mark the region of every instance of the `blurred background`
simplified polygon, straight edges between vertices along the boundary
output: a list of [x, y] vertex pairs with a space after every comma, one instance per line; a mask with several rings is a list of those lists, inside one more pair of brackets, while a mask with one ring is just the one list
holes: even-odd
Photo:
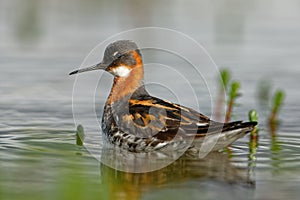
[[[225, 184], [218, 184], [210, 180], [197, 182], [198, 179], [190, 179], [187, 184], [174, 185], [185, 194], [191, 194], [196, 199], [199, 193], [205, 192], [205, 199], [213, 199], [221, 196], [228, 199], [245, 197], [243, 192], [252, 193], [246, 198], [269, 199], [296, 198], [299, 194], [300, 175], [298, 170], [300, 166], [299, 106], [300, 98], [299, 86], [300, 80], [300, 0], [254, 0], [250, 1], [224, 0], [198, 1], [164, 0], [142, 1], [137, 0], [115, 1], [87, 0], [0, 0], [0, 142], [0, 199], [20, 199], [36, 195], [36, 198], [52, 199], [51, 195], [64, 199], [71, 198], [70, 192], [76, 196], [81, 186], [71, 180], [92, 180], [84, 192], [97, 191], [96, 186], [100, 188], [111, 187], [101, 183], [99, 164], [84, 148], [75, 145], [75, 129], [72, 112], [72, 94], [74, 79], [69, 77], [68, 73], [79, 66], [88, 53], [97, 45], [109, 37], [123, 31], [135, 28], [152, 26], [172, 29], [185, 33], [203, 45], [220, 69], [225, 67], [231, 70], [234, 78], [241, 82], [243, 96], [237, 101], [240, 105], [235, 111], [235, 119], [247, 119], [248, 110], [254, 108], [261, 111], [262, 134], [257, 151], [257, 160], [255, 173], [251, 175], [256, 183], [256, 190], [245, 189], [232, 192], [232, 186]], [[287, 97], [280, 116], [281, 122], [276, 142], [272, 139], [265, 125], [265, 113], [269, 109], [260, 107], [257, 97], [259, 88], [263, 80], [269, 85], [271, 92], [276, 88], [284, 89]], [[140, 184], [132, 184], [130, 190], [121, 184], [117, 188], [109, 189], [109, 193], [117, 193], [124, 190], [129, 197], [149, 199], [157, 199], [156, 193], [166, 197], [172, 197], [173, 182], [164, 185], [163, 189], [155, 189], [156, 182], [148, 182], [147, 189], [134, 189]], [[233, 146], [231, 162], [238, 168], [248, 172], [248, 137]], [[210, 105], [203, 105], [205, 114], [210, 114]], [[61, 174], [67, 174], [67, 181], [60, 181]], [[106, 192], [96, 193], [105, 199]], [[130, 183], [130, 175], [122, 175]], [[105, 100], [105, 95], [98, 100], [103, 104]], [[68, 189], [61, 182], [71, 185]], [[127, 194], [127, 190], [139, 192]], [[85, 169], [73, 172], [74, 168]], [[81, 113], [86, 113], [83, 105]], [[168, 169], [163, 175], [171, 173]], [[154, 77], [159, 71], [153, 71]], [[213, 74], [212, 78], [217, 78], [217, 74]]]
[[[290, 0], [286, 2], [270, 0], [243, 2], [234, 0], [208, 1], [154, 1], [148, 2], [131, 0], [127, 1], [102, 1], [98, 0], [72, 1], [15, 0], [11, 1], [1, 0], [0, 5], [1, 13], [0, 26], [1, 102], [11, 98], [24, 99], [25, 95], [31, 99], [46, 99], [55, 101], [59, 98], [64, 98], [70, 100], [72, 83], [66, 74], [81, 64], [86, 55], [98, 44], [109, 37], [123, 31], [134, 28], [151, 26], [174, 29], [190, 36], [206, 48], [218, 66], [233, 69], [235, 78], [243, 76], [242, 82], [248, 79], [271, 79], [272, 83], [290, 89], [297, 85], [297, 79], [290, 78], [280, 81], [287, 76], [293, 75], [293, 78], [300, 73], [298, 65], [300, 42], [299, 34], [300, 30], [298, 23], [300, 16], [299, 11], [300, 3], [296, 0]], [[242, 87], [248, 90], [246, 82]], [[289, 95], [294, 95], [292, 91]]]

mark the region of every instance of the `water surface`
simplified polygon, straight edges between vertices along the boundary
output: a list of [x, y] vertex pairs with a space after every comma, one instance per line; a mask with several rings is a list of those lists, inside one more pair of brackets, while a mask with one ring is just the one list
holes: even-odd
[[[117, 3], [89, 0], [84, 3], [80, 1], [26, 1], [1, 1], [0, 12], [0, 63], [1, 67], [0, 80], [0, 168], [0, 199], [72, 199], [77, 198], [88, 199], [116, 197], [122, 199], [153, 199], [168, 198], [181, 199], [188, 196], [192, 199], [281, 199], [286, 198], [295, 199], [299, 196], [300, 166], [299, 106], [300, 96], [299, 87], [300, 17], [300, 5], [298, 1], [254, 1], [243, 3], [235, 0], [203, 2], [159, 1], [143, 2], [131, 0]], [[72, 112], [72, 94], [74, 79], [67, 76], [68, 72], [80, 65], [84, 58], [93, 47], [110, 36], [124, 30], [145, 26], [156, 26], [174, 29], [186, 33], [204, 45], [219, 67], [227, 67], [231, 69], [235, 79], [241, 80], [243, 96], [238, 100], [239, 106], [234, 109], [234, 119], [247, 119], [248, 109], [258, 109], [260, 116], [260, 135], [256, 152], [251, 151], [249, 147], [249, 137], [243, 138], [232, 145], [229, 152], [215, 153], [202, 160], [186, 155], [169, 166], [160, 170], [143, 174], [133, 174], [116, 171], [100, 163], [83, 147], [76, 145], [75, 128]], [[256, 97], [258, 84], [262, 80], [268, 80], [274, 88], [283, 88], [287, 97], [284, 106], [280, 113], [280, 124], [273, 138], [267, 123], [268, 107], [260, 105]], [[97, 116], [101, 117], [102, 107], [112, 80], [109, 75], [104, 75], [105, 85], [99, 85], [96, 102]], [[190, 80], [199, 85], [198, 92], [204, 92], [199, 106], [203, 113], [210, 115], [210, 101], [206, 99], [205, 89], [198, 80]], [[147, 71], [146, 79], [153, 77], [164, 81], [169, 80], [171, 85], [174, 77], [156, 69]], [[92, 120], [93, 114], [87, 112], [90, 100], [82, 95], [79, 110], [87, 121]], [[159, 87], [151, 87], [151, 92], [157, 96], [164, 97], [166, 91]], [[158, 54], [155, 58], [159, 60], [166, 58]], [[208, 79], [215, 79], [217, 74], [212, 74]], [[180, 88], [181, 84], [173, 81], [175, 86]]]

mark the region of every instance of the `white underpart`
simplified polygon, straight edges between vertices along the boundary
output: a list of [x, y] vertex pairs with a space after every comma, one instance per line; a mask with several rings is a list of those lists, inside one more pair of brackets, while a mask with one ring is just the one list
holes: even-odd
[[115, 68], [111, 71], [116, 75], [122, 77], [127, 77], [129, 74], [131, 70], [129, 69], [125, 66], [120, 66]]

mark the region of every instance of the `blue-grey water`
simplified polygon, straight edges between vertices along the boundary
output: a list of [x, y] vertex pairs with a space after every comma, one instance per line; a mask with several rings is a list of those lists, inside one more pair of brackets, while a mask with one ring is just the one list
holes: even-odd
[[[234, 0], [210, 1], [139, 1], [133, 0], [116, 2], [91, 0], [86, 1], [2, 0], [0, 4], [0, 160], [0, 199], [97, 199], [115, 198], [122, 199], [181, 199], [188, 196], [192, 199], [296, 199], [300, 194], [300, 160], [299, 111], [300, 93], [299, 88], [300, 66], [300, 3], [296, 0], [281, 1], [259, 0], [244, 2]], [[240, 81], [242, 96], [237, 100], [238, 106], [234, 108], [233, 119], [247, 120], [247, 114], [250, 109], [257, 109], [259, 113], [259, 137], [257, 149], [253, 152], [249, 147], [249, 137], [242, 138], [231, 146], [229, 151], [210, 156], [203, 160], [193, 160], [184, 157], [166, 168], [146, 174], [133, 174], [119, 172], [102, 165], [83, 147], [76, 145], [75, 124], [85, 122], [73, 119], [72, 106], [72, 96], [75, 77], [69, 77], [67, 73], [83, 64], [85, 58], [94, 47], [111, 36], [126, 30], [142, 27], [159, 27], [177, 30], [190, 36], [203, 45], [219, 68], [231, 69], [233, 78]], [[97, 113], [100, 117], [112, 78], [105, 73], [99, 83], [95, 82], [100, 73], [82, 75], [85, 79], [84, 84], [78, 87], [83, 91], [97, 88], [96, 96], [91, 99], [83, 93], [76, 96], [76, 110], [87, 123], [94, 120], [94, 113], [90, 113], [91, 101]], [[262, 81], [270, 83], [272, 95], [277, 88], [284, 89], [286, 96], [285, 103], [279, 114], [280, 123], [273, 138], [267, 120], [270, 109], [267, 105], [262, 105], [257, 96]], [[180, 91], [183, 102], [190, 103], [191, 98], [180, 78], [177, 82], [176, 74], [160, 70], [159, 66], [146, 69], [146, 79], [172, 86]], [[203, 80], [194, 80], [192, 72], [186, 71], [199, 97], [199, 109], [207, 115], [211, 115], [211, 106], [207, 90], [203, 86]], [[165, 60], [174, 65], [178, 64], [175, 57], [161, 53], [153, 54], [150, 49], [144, 53], [144, 61], [160, 63]], [[167, 89], [154, 84], [148, 88], [154, 95], [172, 100], [177, 100]], [[209, 74], [206, 79], [217, 83], [217, 74]], [[141, 42], [153, 36], [139, 35]], [[192, 49], [186, 53], [195, 58], [197, 54]], [[166, 36], [165, 42], [170, 44], [177, 43]], [[93, 58], [92, 62], [103, 57], [99, 52], [99, 58]], [[189, 47], [184, 44], [180, 44], [183, 49]], [[162, 40], [154, 37], [153, 42]], [[210, 66], [202, 66], [204, 71]]]

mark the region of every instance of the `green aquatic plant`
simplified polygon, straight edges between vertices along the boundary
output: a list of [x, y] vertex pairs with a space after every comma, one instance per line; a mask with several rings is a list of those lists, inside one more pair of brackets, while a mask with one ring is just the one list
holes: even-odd
[[[258, 120], [258, 114], [256, 110], [250, 110], [248, 114], [249, 120], [251, 122], [257, 122]], [[257, 140], [258, 132], [257, 126], [256, 125], [251, 133], [251, 138]]]
[[230, 83], [231, 78], [231, 74], [229, 70], [225, 69], [221, 69], [220, 71], [221, 83], [221, 91], [224, 91], [223, 88], [225, 89], [225, 92], [227, 92], [229, 83]]
[[231, 77], [230, 71], [226, 69], [221, 69], [220, 71], [220, 75], [218, 81], [219, 79], [219, 92], [216, 107], [215, 113], [215, 117], [217, 121], [221, 121], [222, 111], [222, 110], [224, 106], [225, 96], [227, 93], [228, 87]]
[[[253, 171], [256, 165], [256, 156], [258, 144], [258, 131], [257, 126], [255, 126], [250, 135], [249, 147], [248, 164], [250, 176], [253, 176]], [[250, 110], [248, 114], [249, 120], [251, 122], [258, 122], [258, 115], [256, 110]]]
[[235, 102], [237, 97], [241, 96], [241, 94], [239, 92], [240, 87], [240, 83], [237, 81], [232, 81], [230, 87], [229, 95], [229, 99], [227, 108], [225, 122], [229, 122], [232, 114], [232, 112], [234, 105]]
[[284, 94], [283, 90], [278, 89], [275, 93], [272, 99], [272, 106], [270, 115], [269, 120], [270, 124], [277, 124], [278, 122], [278, 118], [277, 120], [279, 111], [280, 110], [283, 104], [285, 97], [285, 92]]
[[82, 125], [78, 125], [77, 127], [76, 134], [76, 144], [80, 146], [84, 145], [83, 144], [84, 139], [85, 135], [84, 133], [84, 129]]
[[229, 122], [231, 117], [233, 108], [235, 104], [236, 98], [240, 96], [239, 90], [240, 88], [240, 83], [237, 81], [232, 81], [231, 78], [232, 77], [231, 72], [227, 69], [221, 69], [220, 72], [220, 89], [219, 96], [216, 108], [217, 108], [216, 115], [216, 119], [220, 120], [221, 118], [221, 112], [223, 105], [224, 101], [224, 97], [225, 95], [228, 96], [229, 100], [228, 101], [226, 113], [225, 118], [225, 122]]
[[[225, 95], [229, 97], [226, 113], [225, 118], [225, 123], [229, 122], [231, 117], [233, 108], [235, 104], [236, 98], [240, 96], [239, 89], [241, 84], [237, 81], [232, 81], [231, 78], [231, 72], [227, 69], [221, 69], [220, 72], [220, 89], [219, 96], [216, 108], [217, 108], [216, 115], [216, 119], [220, 121], [221, 119], [221, 112], [223, 105], [225, 101], [224, 99]], [[231, 151], [229, 148], [225, 148], [225, 151], [229, 154], [227, 155], [231, 155]]]
[[248, 114], [249, 120], [249, 121], [253, 122], [257, 122], [258, 120], [258, 115], [256, 110], [250, 110]]

